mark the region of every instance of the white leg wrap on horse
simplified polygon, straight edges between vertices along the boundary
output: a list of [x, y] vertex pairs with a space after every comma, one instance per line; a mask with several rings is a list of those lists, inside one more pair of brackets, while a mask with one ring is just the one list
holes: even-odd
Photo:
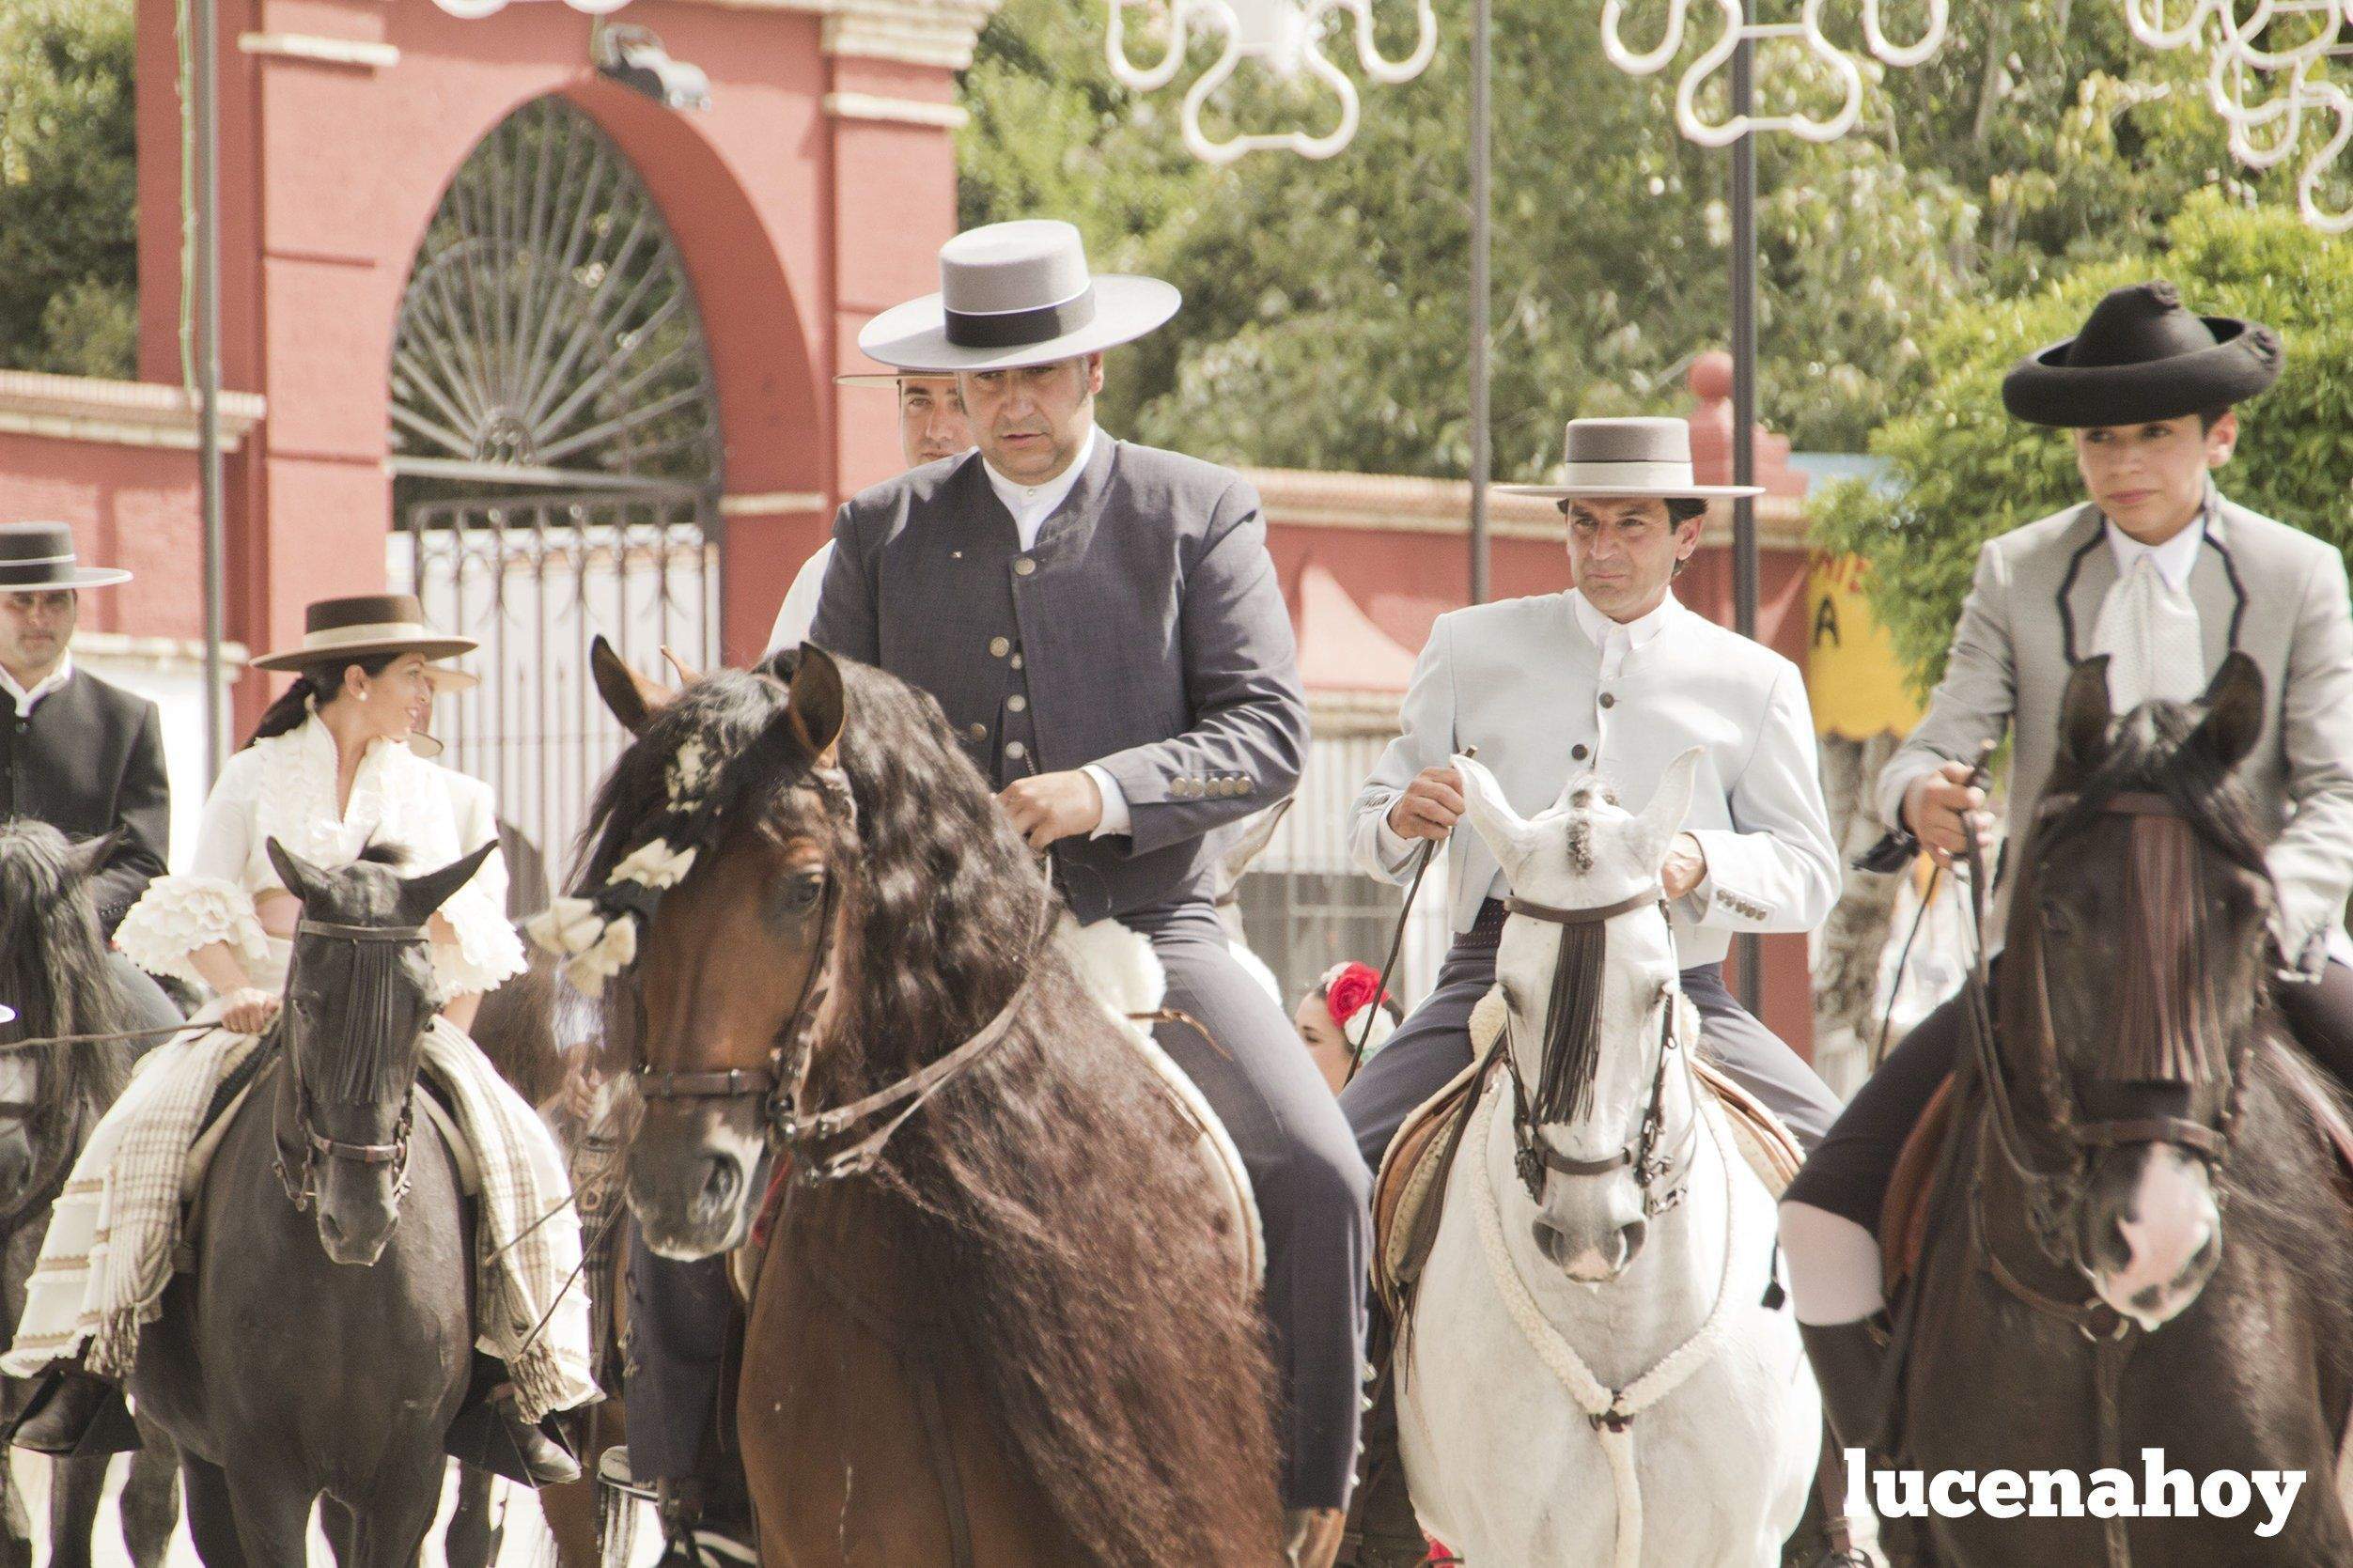
[[1885, 1306], [1879, 1243], [1867, 1229], [1842, 1216], [1800, 1202], [1785, 1201], [1779, 1205], [1781, 1241], [1788, 1265], [1793, 1309], [1799, 1323], [1819, 1327], [1851, 1323], [1873, 1315]]

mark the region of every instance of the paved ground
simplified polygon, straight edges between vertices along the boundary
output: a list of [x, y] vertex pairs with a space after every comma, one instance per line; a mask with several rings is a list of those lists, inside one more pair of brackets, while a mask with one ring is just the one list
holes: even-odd
[[[499, 1484], [506, 1512], [504, 1544], [496, 1568], [552, 1568], [555, 1561], [553, 1545], [540, 1523], [536, 1501], [521, 1488]], [[15, 1477], [34, 1515], [35, 1564], [47, 1564], [46, 1528], [47, 1462], [39, 1456], [13, 1452]], [[126, 1463], [117, 1458], [98, 1525], [95, 1561], [97, 1568], [132, 1568], [116, 1523], [114, 1500]], [[642, 1514], [632, 1568], [651, 1563], [660, 1554], [660, 1543], [648, 1510]], [[424, 1568], [445, 1568], [439, 1539], [454, 1498], [454, 1487], [444, 1500], [443, 1515], [429, 1537], [422, 1561]], [[175, 1541], [165, 1568], [200, 1568], [199, 1560], [183, 1525]], [[314, 1528], [310, 1561], [314, 1568], [323, 1568], [334, 1560], [323, 1540]]]

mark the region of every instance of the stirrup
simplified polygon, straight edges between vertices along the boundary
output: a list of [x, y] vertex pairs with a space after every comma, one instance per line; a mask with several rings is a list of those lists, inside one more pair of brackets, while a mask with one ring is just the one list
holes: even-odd
[[[39, 1380], [23, 1411], [6, 1428], [5, 1444], [59, 1458], [101, 1456], [140, 1450], [145, 1443], [120, 1386], [86, 1371], [78, 1362], [54, 1367]], [[46, 1418], [64, 1428], [56, 1431], [39, 1431]]]

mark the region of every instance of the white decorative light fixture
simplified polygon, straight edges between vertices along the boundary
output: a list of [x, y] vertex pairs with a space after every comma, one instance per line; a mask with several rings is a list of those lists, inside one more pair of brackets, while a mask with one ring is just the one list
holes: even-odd
[[[1195, 31], [1222, 30], [1225, 44], [1217, 60], [1187, 89], [1182, 105], [1181, 132], [1187, 148], [1205, 162], [1223, 165], [1252, 151], [1287, 149], [1310, 158], [1328, 158], [1347, 147], [1359, 123], [1360, 106], [1356, 85], [1321, 51], [1327, 23], [1343, 15], [1352, 20], [1358, 66], [1377, 85], [1399, 85], [1420, 74], [1435, 54], [1438, 33], [1432, 0], [1416, 0], [1418, 32], [1413, 51], [1400, 61], [1382, 54], [1374, 37], [1373, 0], [1109, 0], [1106, 54], [1114, 78], [1135, 92], [1156, 91], [1175, 81]], [[1216, 141], [1203, 131], [1200, 113], [1209, 99], [1247, 60], [1289, 82], [1303, 73], [1328, 86], [1340, 104], [1340, 118], [1332, 130], [1320, 135], [1302, 131], [1242, 133]], [[1139, 66], [1127, 54], [1126, 37], [1130, 10], [1145, 12], [1161, 23], [1167, 39], [1164, 54], [1155, 65]]]
[[[2169, 0], [2125, 0], [2127, 23], [2138, 40], [2161, 51], [2202, 45], [2209, 51], [2208, 96], [2227, 128], [2230, 151], [2242, 164], [2260, 171], [2279, 166], [2292, 157], [2303, 139], [2307, 116], [2333, 115], [2336, 129], [2307, 161], [2298, 177], [2298, 207], [2304, 221], [2325, 233], [2353, 232], [2353, 206], [2333, 212], [2322, 201], [2319, 187], [2353, 138], [2353, 93], [2314, 74], [2330, 58], [2353, 53], [2343, 39], [2353, 23], [2353, 0], [2256, 0], [2242, 21], [2235, 0], [2191, 0], [2178, 24], [2169, 22]], [[2258, 41], [2272, 21], [2311, 18], [2309, 35], [2284, 48], [2266, 48]], [[2277, 91], [2260, 92], [2271, 78], [2286, 78]]]
[[[447, 14], [466, 20], [476, 20], [488, 17], [504, 9], [510, 0], [434, 0], [435, 4]], [[629, 0], [563, 0], [574, 10], [595, 16], [610, 14], [629, 4]]]
[[[1830, 142], [1844, 135], [1854, 126], [1862, 106], [1864, 85], [1859, 60], [1829, 39], [1820, 27], [1824, 0], [1806, 0], [1797, 22], [1765, 23], [1751, 20], [1752, 0], [1715, 0], [1723, 23], [1722, 36], [1686, 69], [1677, 85], [1676, 111], [1677, 127], [1687, 139], [1714, 148], [1731, 145], [1751, 132], [1786, 131], [1811, 142]], [[1795, 39], [1836, 77], [1843, 90], [1839, 110], [1825, 119], [1800, 114], [1737, 115], [1712, 122], [1701, 114], [1697, 99], [1708, 80], [1732, 61], [1741, 43], [1755, 44]], [[1606, 0], [1602, 20], [1604, 52], [1613, 66], [1629, 75], [1650, 76], [1663, 70], [1683, 49], [1693, 0], [1673, 0], [1664, 35], [1655, 49], [1638, 50], [1628, 46], [1622, 34], [1625, 0]], [[1926, 0], [1927, 23], [1918, 39], [1905, 44], [1890, 38], [1883, 20], [1884, 0], [1863, 0], [1862, 21], [1868, 50], [1883, 64], [1905, 69], [1924, 63], [1941, 46], [1947, 32], [1950, 0]]]

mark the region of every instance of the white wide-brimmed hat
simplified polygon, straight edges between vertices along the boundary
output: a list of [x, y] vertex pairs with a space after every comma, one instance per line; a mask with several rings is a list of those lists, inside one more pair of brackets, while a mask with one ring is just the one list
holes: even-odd
[[478, 649], [477, 640], [441, 632], [426, 623], [420, 599], [409, 593], [351, 596], [315, 601], [305, 609], [304, 635], [299, 646], [254, 658], [251, 666], [264, 670], [299, 672], [382, 654], [419, 653], [429, 661], [428, 674], [438, 690], [460, 692], [479, 683], [475, 675], [437, 661]]
[[881, 364], [935, 374], [1021, 368], [1083, 356], [1137, 339], [1169, 320], [1182, 300], [1176, 287], [1152, 277], [1090, 273], [1078, 229], [1059, 220], [1025, 220], [987, 225], [955, 236], [940, 249], [942, 291], [894, 307], [872, 319], [859, 335], [859, 349]]
[[1554, 484], [1497, 486], [1503, 493], [1548, 497], [1697, 499], [1731, 498], [1764, 494], [1763, 487], [1695, 484], [1689, 422], [1673, 417], [1579, 418], [1566, 425], [1564, 465]]

